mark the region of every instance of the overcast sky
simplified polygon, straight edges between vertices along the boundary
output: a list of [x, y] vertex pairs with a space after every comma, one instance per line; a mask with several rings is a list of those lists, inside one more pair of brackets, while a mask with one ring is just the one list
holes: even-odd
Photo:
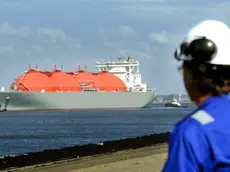
[[118, 57], [129, 55], [140, 61], [143, 80], [156, 89], [159, 94], [166, 93], [184, 93], [184, 88], [181, 77], [177, 71], [177, 64], [173, 58], [174, 50], [188, 30], [195, 24], [204, 19], [217, 19], [230, 24], [230, 1], [204, 0], [0, 0], [0, 73], [0, 86], [9, 86], [13, 79], [25, 71], [30, 63], [35, 66], [37, 62], [40, 69], [52, 69], [54, 64], [60, 65], [64, 64], [64, 69], [69, 71], [77, 69], [77, 65], [87, 65], [89, 70], [96, 70], [94, 66], [96, 60], [104, 59], [110, 60], [114, 60]]

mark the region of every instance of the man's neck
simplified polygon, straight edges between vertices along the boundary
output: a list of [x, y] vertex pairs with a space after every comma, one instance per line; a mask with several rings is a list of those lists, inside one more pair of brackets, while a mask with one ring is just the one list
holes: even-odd
[[201, 105], [203, 102], [207, 100], [210, 95], [211, 97], [211, 94], [208, 94], [200, 96], [196, 101], [193, 102], [198, 106]]

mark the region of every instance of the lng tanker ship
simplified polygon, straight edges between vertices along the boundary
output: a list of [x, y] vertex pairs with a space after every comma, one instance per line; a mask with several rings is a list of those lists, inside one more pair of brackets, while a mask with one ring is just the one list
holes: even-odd
[[81, 70], [79, 66], [76, 72], [64, 72], [63, 69], [58, 69], [54, 67], [53, 71], [48, 71], [38, 70], [37, 65], [35, 69], [30, 66], [28, 70], [16, 78], [7, 91], [3, 86], [0, 92], [0, 97], [1, 111], [18, 111], [41, 110], [63, 110], [86, 109], [120, 109], [143, 108], [149, 105], [155, 97], [156, 92], [155, 89], [148, 88], [146, 84], [142, 82], [141, 75], [139, 69], [139, 62], [128, 57], [127, 61], [119, 58], [119, 61], [111, 62], [105, 62], [102, 60], [96, 63], [96, 67], [100, 71], [96, 72], [89, 72], [86, 70]]

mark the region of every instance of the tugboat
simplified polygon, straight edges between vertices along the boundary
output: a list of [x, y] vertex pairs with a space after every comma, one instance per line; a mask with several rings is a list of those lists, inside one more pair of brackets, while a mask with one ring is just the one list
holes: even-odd
[[4, 107], [3, 108], [1, 103], [0, 106], [0, 112], [6, 112], [7, 111], [7, 107], [10, 99], [10, 97], [7, 97], [5, 101]]
[[173, 99], [172, 101], [166, 103], [165, 106], [166, 107], [173, 107], [182, 108], [186, 108], [187, 106], [188, 105], [183, 105], [174, 98]]

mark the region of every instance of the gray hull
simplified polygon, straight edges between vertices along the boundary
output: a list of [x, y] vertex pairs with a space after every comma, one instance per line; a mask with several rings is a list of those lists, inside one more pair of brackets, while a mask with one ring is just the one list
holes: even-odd
[[155, 92], [52, 92], [48, 93], [32, 92], [0, 92], [0, 105], [4, 106], [6, 98], [10, 96], [9, 102], [7, 108], [8, 111], [17, 111], [40, 110], [58, 110], [91, 109], [119, 109], [143, 108], [150, 104], [153, 100], [155, 96]]

